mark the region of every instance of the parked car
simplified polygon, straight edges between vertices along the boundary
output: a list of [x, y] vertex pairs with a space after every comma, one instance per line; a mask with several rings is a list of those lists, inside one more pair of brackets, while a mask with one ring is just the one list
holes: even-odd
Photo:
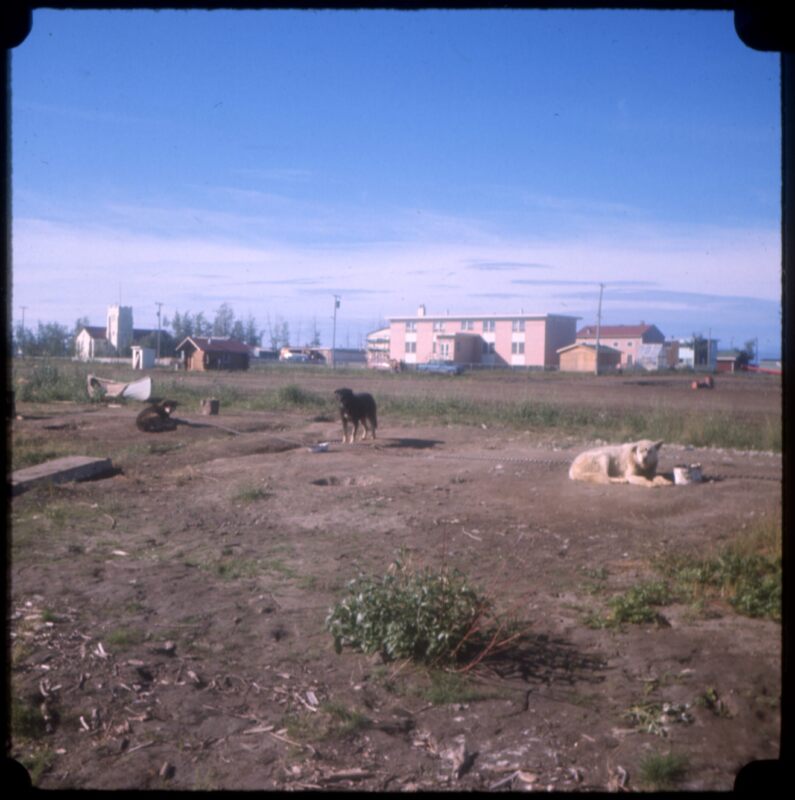
[[464, 372], [465, 366], [451, 362], [437, 360], [434, 360], [423, 363], [417, 364], [416, 371], [440, 374], [455, 375], [459, 375]]
[[307, 363], [311, 360], [306, 354], [300, 353], [290, 353], [279, 357], [281, 361], [292, 363]]

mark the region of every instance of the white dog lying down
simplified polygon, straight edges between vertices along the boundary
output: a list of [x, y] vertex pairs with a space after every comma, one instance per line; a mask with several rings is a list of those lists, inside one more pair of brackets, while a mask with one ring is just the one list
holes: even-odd
[[570, 479], [599, 483], [627, 483], [651, 487], [669, 485], [673, 482], [660, 475], [656, 475], [658, 460], [658, 452], [663, 443], [646, 440], [642, 440], [637, 442], [596, 448], [582, 453], [576, 457], [569, 470]]

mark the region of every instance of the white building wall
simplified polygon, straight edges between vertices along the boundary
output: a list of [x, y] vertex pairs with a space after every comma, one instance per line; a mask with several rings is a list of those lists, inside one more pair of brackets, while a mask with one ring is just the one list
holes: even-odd
[[664, 346], [661, 342], [651, 344], [640, 344], [637, 349], [636, 354], [636, 365], [648, 370], [657, 370], [665, 367], [665, 355]]
[[118, 305], [113, 305], [108, 308], [107, 323], [107, 338], [112, 347], [119, 353], [132, 345], [133, 337], [133, 311], [131, 307], [126, 307]]

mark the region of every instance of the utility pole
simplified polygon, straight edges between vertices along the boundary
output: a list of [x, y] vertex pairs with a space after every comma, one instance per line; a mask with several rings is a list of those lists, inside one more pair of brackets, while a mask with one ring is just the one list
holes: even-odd
[[157, 310], [158, 327], [157, 332], [156, 355], [156, 360], [160, 359], [160, 345], [161, 323], [161, 311], [163, 303], [156, 300]]
[[711, 356], [712, 356], [711, 350], [712, 346], [711, 332], [711, 328], [712, 327], [708, 328], [707, 351], [707, 371], [710, 372], [711, 370], [712, 360]]
[[599, 376], [599, 362], [600, 340], [601, 314], [603, 290], [605, 285], [601, 282], [599, 285], [600, 289], [597, 316], [595, 354], [595, 375]]
[[25, 331], [25, 313], [27, 306], [21, 306], [22, 316], [21, 330], [20, 353], [23, 357], [24, 355]]
[[335, 351], [336, 345], [336, 328], [337, 310], [340, 306], [340, 296], [334, 295], [333, 327], [331, 356], [332, 358], [332, 368], [334, 369], [336, 365]]

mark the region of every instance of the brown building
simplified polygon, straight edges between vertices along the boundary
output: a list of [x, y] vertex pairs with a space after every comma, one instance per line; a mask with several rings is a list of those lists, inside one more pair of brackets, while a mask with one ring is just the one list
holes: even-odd
[[731, 350], [721, 351], [717, 354], [717, 363], [716, 368], [717, 372], [734, 372], [746, 370], [748, 362], [748, 354], [744, 351], [732, 349]]
[[209, 337], [186, 337], [175, 349], [183, 361], [186, 370], [248, 370], [251, 354], [249, 346], [241, 342], [225, 338]]
[[[557, 351], [559, 357], [560, 371], [571, 372], [587, 372], [594, 373], [596, 365], [596, 345], [581, 343], [576, 343], [562, 348]], [[619, 350], [600, 344], [599, 349], [599, 371], [604, 372], [616, 370], [620, 366], [622, 354]]]

